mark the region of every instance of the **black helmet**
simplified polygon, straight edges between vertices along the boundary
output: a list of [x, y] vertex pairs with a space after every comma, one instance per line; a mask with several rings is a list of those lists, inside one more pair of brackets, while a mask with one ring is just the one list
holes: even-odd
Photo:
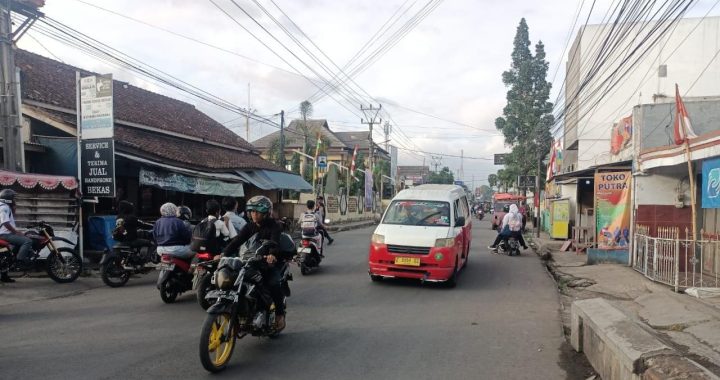
[[178, 213], [177, 215], [180, 219], [185, 220], [190, 220], [192, 217], [192, 212], [190, 208], [186, 206], [180, 206], [178, 209]]
[[10, 189], [3, 189], [0, 193], [0, 200], [5, 203], [9, 204], [14, 203], [14, 198], [15, 200], [16, 193], [14, 190]]
[[272, 210], [272, 203], [270, 199], [265, 196], [260, 195], [252, 197], [247, 203], [246, 206], [246, 211], [256, 211], [265, 214], [269, 214]]

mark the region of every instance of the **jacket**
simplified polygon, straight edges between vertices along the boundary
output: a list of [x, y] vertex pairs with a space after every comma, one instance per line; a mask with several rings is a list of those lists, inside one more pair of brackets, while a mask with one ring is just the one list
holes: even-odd
[[130, 242], [138, 239], [138, 229], [150, 230], [154, 227], [150, 224], [145, 223], [139, 220], [136, 216], [132, 215], [118, 215], [117, 219], [123, 219], [123, 226], [125, 230], [125, 237], [123, 241]]
[[153, 235], [156, 242], [157, 246], [182, 246], [189, 245], [191, 241], [192, 235], [191, 231], [186, 226], [182, 220], [174, 216], [164, 216], [156, 221], [153, 231]]
[[[240, 248], [244, 243], [257, 233], [259, 239], [272, 241], [279, 245], [280, 241], [280, 236], [283, 232], [283, 228], [281, 224], [272, 218], [266, 218], [258, 225], [252, 222], [247, 224], [239, 231], [237, 236], [233, 238], [223, 251], [223, 256], [228, 256], [232, 257], [237, 255]], [[291, 259], [295, 252], [281, 252], [274, 248], [271, 252], [281, 260]]]

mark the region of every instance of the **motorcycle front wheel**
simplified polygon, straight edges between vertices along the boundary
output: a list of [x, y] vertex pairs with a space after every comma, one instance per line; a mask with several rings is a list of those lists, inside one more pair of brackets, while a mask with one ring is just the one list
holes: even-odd
[[82, 259], [78, 253], [73, 249], [68, 247], [59, 247], [56, 252], [51, 252], [48, 256], [46, 260], [47, 267], [46, 270], [51, 279], [59, 283], [69, 283], [74, 281], [78, 278], [82, 271]]
[[202, 364], [205, 369], [211, 372], [219, 372], [225, 369], [234, 349], [236, 341], [236, 334], [232, 326], [230, 313], [219, 313], [215, 314], [208, 314], [203, 324], [201, 332], [199, 348], [200, 359]]
[[107, 286], [115, 288], [124, 286], [128, 281], [130, 277], [130, 273], [123, 268], [121, 259], [109, 260], [103, 267], [101, 275], [102, 280]]

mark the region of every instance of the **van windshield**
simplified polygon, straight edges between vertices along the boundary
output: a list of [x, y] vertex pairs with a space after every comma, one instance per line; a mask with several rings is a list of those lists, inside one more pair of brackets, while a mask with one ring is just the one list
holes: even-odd
[[382, 223], [389, 224], [421, 226], [450, 226], [450, 206], [448, 202], [432, 201], [397, 200], [392, 202], [388, 208]]

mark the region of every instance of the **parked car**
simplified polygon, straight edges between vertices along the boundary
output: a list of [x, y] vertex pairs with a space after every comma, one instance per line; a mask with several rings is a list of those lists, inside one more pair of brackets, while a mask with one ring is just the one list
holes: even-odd
[[423, 185], [399, 192], [387, 208], [380, 223], [373, 233], [369, 250], [369, 275], [374, 282], [386, 278], [401, 277], [433, 282], [444, 282], [451, 287], [456, 285], [458, 273], [467, 263], [472, 236], [472, 220], [465, 192], [461, 187], [453, 185]]

